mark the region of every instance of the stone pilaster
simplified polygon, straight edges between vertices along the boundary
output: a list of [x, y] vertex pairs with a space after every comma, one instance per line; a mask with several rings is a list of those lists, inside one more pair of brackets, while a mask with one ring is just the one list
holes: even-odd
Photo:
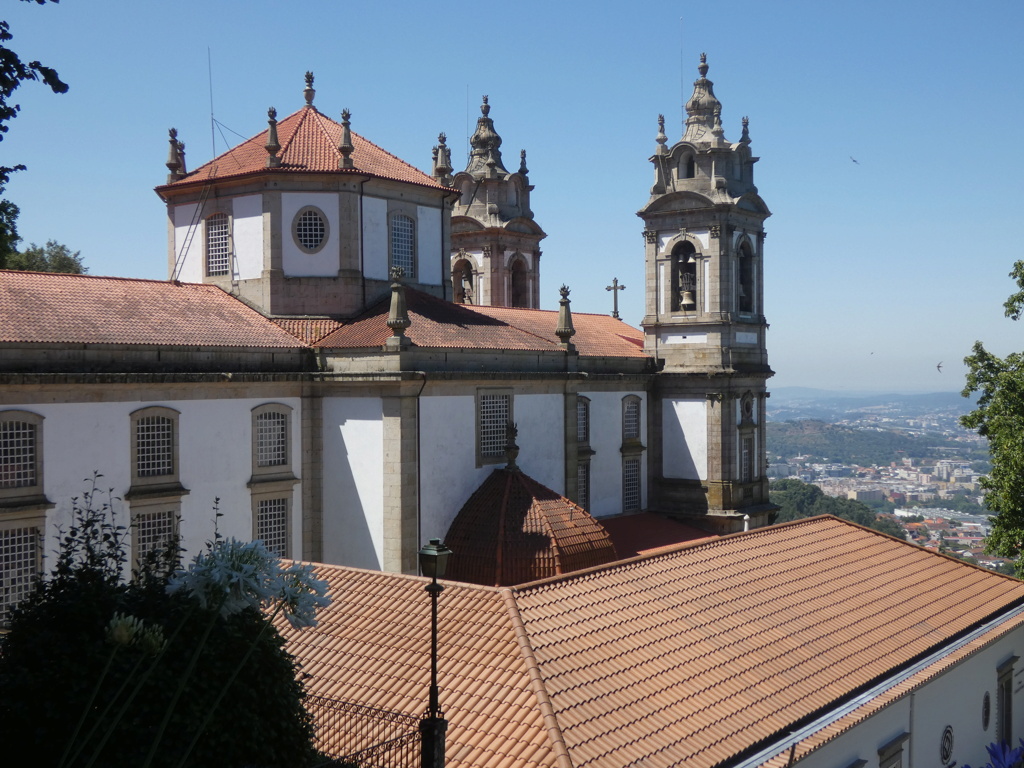
[[383, 497], [383, 554], [381, 567], [383, 571], [416, 574], [417, 570], [419, 500], [418, 493], [417, 398], [413, 397], [383, 397], [384, 482]]

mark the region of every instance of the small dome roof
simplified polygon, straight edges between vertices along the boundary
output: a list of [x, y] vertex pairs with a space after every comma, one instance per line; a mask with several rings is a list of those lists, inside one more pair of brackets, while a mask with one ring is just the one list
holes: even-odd
[[445, 579], [491, 586], [511, 586], [613, 562], [618, 559], [608, 531], [583, 508], [534, 480], [517, 469], [497, 469], [486, 479], [458, 513], [445, 538], [445, 543], [453, 552]]

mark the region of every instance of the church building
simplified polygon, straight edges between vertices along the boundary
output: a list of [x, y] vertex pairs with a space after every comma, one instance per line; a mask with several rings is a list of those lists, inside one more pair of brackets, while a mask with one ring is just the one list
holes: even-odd
[[[669, 147], [662, 119], [653, 154], [654, 183], [641, 210], [646, 296], [642, 330], [609, 316], [572, 313], [570, 288], [561, 286], [557, 312], [538, 308], [558, 287], [540, 283], [542, 230], [529, 203], [533, 188], [523, 151], [516, 171], [506, 168], [489, 101], [484, 97], [466, 169], [455, 172], [444, 133], [439, 136], [428, 175], [357, 133], [358, 116], [342, 109], [339, 121], [319, 110], [310, 72], [297, 110], [282, 118], [270, 107], [265, 130], [197, 168], [188, 169], [183, 141], [170, 130], [166, 181], [155, 189], [167, 210], [167, 281], [0, 271], [0, 619], [32, 587], [94, 475], [129, 534], [133, 560], [174, 537], [191, 553], [213, 535], [216, 505], [221, 535], [262, 539], [283, 557], [412, 574], [421, 542], [448, 534], [460, 513], [496, 470], [522, 472], [529, 497], [517, 510], [533, 509], [551, 557], [512, 564], [535, 577], [565, 572], [564, 562], [593, 564], [615, 558], [615, 536], [633, 536], [645, 526], [679, 525], [677, 540], [754, 528], [770, 523], [764, 441], [767, 365], [762, 287], [765, 205], [756, 192], [747, 123], [736, 143], [727, 142], [703, 58], [679, 141]], [[550, 531], [574, 519], [593, 533], [567, 545]]]

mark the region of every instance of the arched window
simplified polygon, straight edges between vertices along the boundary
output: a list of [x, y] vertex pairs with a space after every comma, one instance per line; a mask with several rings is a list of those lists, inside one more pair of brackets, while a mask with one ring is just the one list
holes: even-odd
[[390, 236], [390, 267], [401, 267], [404, 277], [408, 279], [416, 279], [416, 240], [415, 221], [410, 217], [403, 214], [396, 214], [391, 217]]
[[510, 269], [510, 306], [527, 308], [530, 306], [529, 297], [528, 274], [526, 265], [522, 258], [516, 258], [513, 262]]
[[471, 304], [475, 303], [475, 297], [473, 279], [473, 270], [471, 262], [467, 259], [461, 259], [455, 263], [452, 272], [454, 303]]
[[680, 179], [693, 179], [696, 175], [696, 168], [694, 156], [691, 153], [680, 159], [680, 161], [678, 170]]
[[752, 313], [754, 309], [754, 297], [755, 293], [753, 257], [748, 243], [744, 242], [740, 249], [738, 261], [738, 303], [739, 311], [743, 313]]
[[680, 243], [672, 250], [672, 270], [673, 278], [671, 307], [673, 311], [696, 311], [698, 298], [697, 267], [696, 251], [694, 245], [688, 241]]
[[224, 213], [214, 213], [205, 219], [205, 243], [206, 275], [211, 276], [221, 276], [230, 274], [230, 232], [228, 216]]

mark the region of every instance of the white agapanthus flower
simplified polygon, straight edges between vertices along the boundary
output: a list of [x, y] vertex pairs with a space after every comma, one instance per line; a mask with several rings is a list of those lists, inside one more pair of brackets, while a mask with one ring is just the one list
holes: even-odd
[[172, 594], [182, 589], [195, 596], [203, 608], [218, 607], [222, 616], [227, 617], [248, 607], [262, 611], [272, 606], [279, 606], [294, 627], [315, 626], [315, 609], [328, 605], [330, 600], [326, 595], [327, 582], [314, 578], [311, 566], [295, 564], [283, 569], [277, 556], [269, 552], [261, 541], [244, 542], [230, 538], [216, 541], [206, 551], [196, 556], [186, 570], [176, 572], [169, 580], [167, 591]]

